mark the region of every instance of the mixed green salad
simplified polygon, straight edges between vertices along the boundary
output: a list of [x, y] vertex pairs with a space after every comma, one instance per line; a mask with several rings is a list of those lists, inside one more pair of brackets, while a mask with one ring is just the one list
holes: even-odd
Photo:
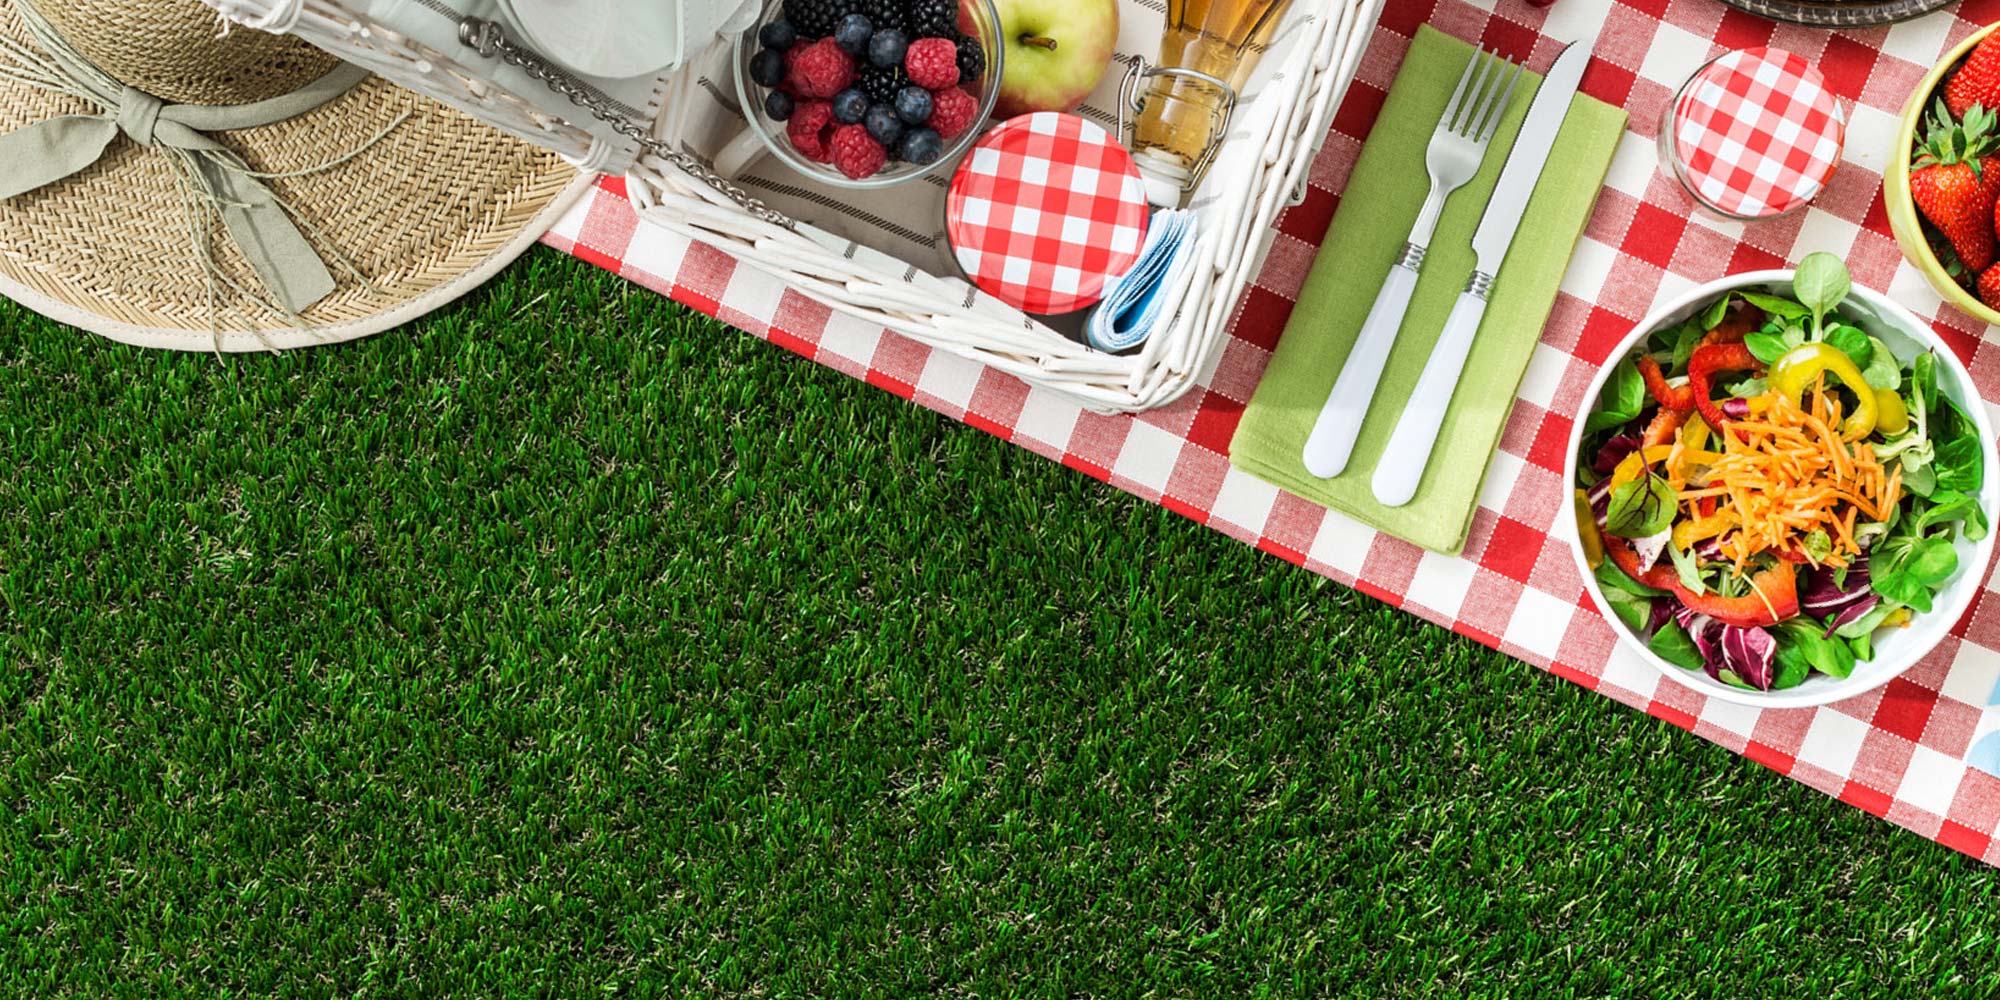
[[1978, 499], [1985, 471], [1977, 424], [1938, 387], [1938, 358], [1928, 351], [1905, 362], [1842, 310], [1852, 282], [1840, 259], [1820, 252], [1801, 262], [1789, 297], [1744, 290], [1721, 296], [1685, 322], [1654, 332], [1617, 364], [1586, 423], [1576, 489], [1578, 525], [1587, 558], [1613, 612], [1661, 658], [1733, 686], [1759, 690], [1794, 688], [1816, 673], [1843, 678], [1874, 655], [1874, 636], [1933, 610], [1935, 596], [1959, 568], [1955, 539], [1983, 539], [1989, 520]]

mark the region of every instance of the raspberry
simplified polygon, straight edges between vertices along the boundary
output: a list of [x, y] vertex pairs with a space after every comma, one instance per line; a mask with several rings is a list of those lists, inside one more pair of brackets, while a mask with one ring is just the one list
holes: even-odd
[[853, 82], [855, 73], [853, 57], [843, 50], [830, 38], [824, 38], [808, 46], [796, 46], [787, 52], [789, 64], [787, 84], [799, 97], [825, 99], [834, 96]]
[[928, 124], [946, 140], [955, 139], [969, 128], [977, 114], [977, 101], [962, 88], [952, 87], [933, 92], [934, 109]]
[[960, 73], [955, 42], [942, 38], [926, 38], [910, 43], [905, 60], [905, 69], [911, 81], [927, 89], [936, 90], [957, 85]]
[[886, 150], [869, 133], [864, 125], [847, 125], [839, 128], [834, 132], [831, 143], [832, 163], [847, 177], [858, 180], [869, 177], [880, 171], [886, 162]]
[[809, 160], [822, 163], [831, 162], [828, 138], [834, 124], [829, 102], [822, 100], [807, 100], [798, 104], [787, 124], [787, 135], [795, 148]]

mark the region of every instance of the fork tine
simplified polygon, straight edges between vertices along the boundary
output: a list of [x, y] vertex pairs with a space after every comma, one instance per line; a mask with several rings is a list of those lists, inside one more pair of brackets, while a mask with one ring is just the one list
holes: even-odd
[[1474, 75], [1474, 71], [1482, 65], [1484, 53], [1483, 49], [1478, 51], [1470, 58], [1454, 92], [1448, 103], [1438, 126], [1439, 131], [1451, 131], [1469, 84]]
[[1454, 110], [1452, 131], [1462, 136], [1470, 137], [1472, 125], [1476, 122], [1481, 96], [1487, 94], [1494, 81], [1494, 71], [1501, 61], [1496, 53], [1482, 51], [1481, 69], [1461, 104]]
[[1490, 112], [1501, 90], [1505, 68], [1509, 63], [1496, 53], [1492, 60], [1499, 69], [1488, 82], [1482, 74], [1482, 83], [1488, 84], [1479, 91], [1477, 106], [1470, 110], [1466, 119], [1462, 120], [1458, 132], [1466, 138], [1476, 140], [1485, 118]]
[[1483, 144], [1491, 139], [1500, 121], [1511, 101], [1511, 97], [1523, 75], [1525, 68], [1525, 64], [1516, 64], [1513, 73], [1509, 78], [1506, 86], [1491, 110], [1483, 119], [1474, 139]]

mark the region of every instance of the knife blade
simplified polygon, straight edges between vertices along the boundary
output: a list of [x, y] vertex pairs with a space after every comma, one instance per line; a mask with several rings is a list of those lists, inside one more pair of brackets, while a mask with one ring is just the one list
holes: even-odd
[[1498, 270], [1524, 216], [1528, 202], [1545, 167], [1589, 59], [1593, 45], [1573, 43], [1557, 56], [1535, 95], [1490, 198], [1472, 243], [1478, 261], [1477, 270], [1489, 281]]

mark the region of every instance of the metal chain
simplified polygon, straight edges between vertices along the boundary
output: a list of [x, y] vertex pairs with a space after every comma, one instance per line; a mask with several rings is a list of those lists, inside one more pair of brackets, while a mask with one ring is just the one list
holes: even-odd
[[723, 194], [755, 218], [790, 229], [795, 225], [791, 218], [770, 207], [725, 176], [720, 175], [698, 159], [653, 136], [647, 126], [617, 112], [606, 99], [595, 94], [567, 74], [549, 65], [542, 57], [510, 40], [501, 24], [488, 20], [465, 18], [459, 26], [460, 41], [486, 58], [498, 58], [591, 114], [619, 134]]

